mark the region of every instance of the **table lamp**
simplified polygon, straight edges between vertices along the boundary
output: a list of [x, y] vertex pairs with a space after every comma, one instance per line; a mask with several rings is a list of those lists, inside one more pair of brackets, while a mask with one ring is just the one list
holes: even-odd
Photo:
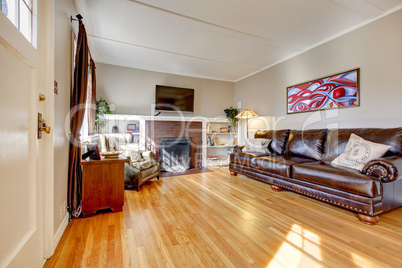
[[246, 125], [247, 131], [247, 140], [248, 138], [248, 119], [250, 118], [254, 118], [260, 116], [257, 113], [251, 110], [247, 109], [244, 110], [239, 114], [234, 117], [241, 119], [246, 119], [247, 121]]

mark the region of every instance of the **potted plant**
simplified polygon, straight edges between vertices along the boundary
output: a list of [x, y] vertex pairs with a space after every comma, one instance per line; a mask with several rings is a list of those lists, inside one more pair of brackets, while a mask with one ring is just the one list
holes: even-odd
[[234, 133], [237, 124], [239, 120], [239, 119], [235, 117], [236, 115], [240, 113], [241, 109], [239, 108], [235, 108], [231, 107], [224, 110], [224, 111], [229, 122], [231, 127], [231, 131], [233, 131]]
[[106, 125], [106, 120], [104, 117], [105, 114], [110, 114], [112, 113], [110, 109], [109, 105], [107, 101], [101, 98], [100, 99], [96, 101], [96, 105], [95, 124], [95, 128], [97, 133], [103, 129]]

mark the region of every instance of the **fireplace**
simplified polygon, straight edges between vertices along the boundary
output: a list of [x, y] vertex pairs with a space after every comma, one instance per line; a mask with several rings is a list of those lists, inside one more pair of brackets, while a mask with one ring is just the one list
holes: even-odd
[[189, 138], [183, 137], [185, 138], [175, 137], [163, 137], [159, 139], [159, 161], [161, 166], [161, 170], [164, 171], [174, 172], [183, 171], [190, 169], [191, 157], [191, 150]]
[[186, 139], [189, 144], [190, 142], [190, 169], [198, 168], [202, 167], [202, 122], [198, 122], [178, 121], [154, 121], [146, 120], [146, 150], [152, 151], [154, 158], [158, 160], [160, 159], [160, 147], [159, 142], [161, 138], [172, 138], [177, 141], [177, 137], [184, 139]]

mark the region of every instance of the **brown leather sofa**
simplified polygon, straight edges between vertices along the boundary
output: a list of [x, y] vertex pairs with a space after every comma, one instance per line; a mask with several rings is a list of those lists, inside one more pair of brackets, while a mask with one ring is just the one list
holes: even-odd
[[[230, 162], [229, 169], [232, 175], [243, 174], [249, 177], [271, 184], [272, 189], [278, 191], [285, 189], [356, 212], [359, 221], [369, 224], [377, 224], [379, 220], [378, 215], [402, 206], [402, 128], [395, 128], [391, 129], [337, 129], [295, 130], [257, 131], [255, 138], [273, 139], [268, 148], [270, 152], [264, 155], [259, 154], [242, 152], [243, 146], [236, 146], [230, 156]], [[331, 165], [331, 161], [344, 151], [351, 133], [354, 133], [364, 139], [378, 143], [390, 145], [391, 149], [380, 159], [370, 161], [364, 168], [362, 172], [354, 169], [339, 166]]]

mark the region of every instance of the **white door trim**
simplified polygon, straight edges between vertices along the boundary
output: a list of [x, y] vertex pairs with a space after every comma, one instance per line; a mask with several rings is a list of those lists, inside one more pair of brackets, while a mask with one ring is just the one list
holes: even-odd
[[57, 245], [54, 240], [55, 233], [54, 232], [55, 227], [54, 224], [54, 148], [53, 144], [54, 134], [53, 128], [54, 124], [54, 0], [44, 0], [37, 3], [41, 5], [39, 9], [43, 13], [38, 15], [38, 38], [42, 72], [44, 82], [42, 91], [46, 98], [43, 109], [43, 116], [47, 125], [51, 126], [52, 129], [50, 134], [43, 134], [42, 143], [43, 141], [43, 163], [44, 187], [43, 191], [44, 195], [44, 211], [43, 215], [44, 231], [44, 258], [49, 258], [52, 256]]

